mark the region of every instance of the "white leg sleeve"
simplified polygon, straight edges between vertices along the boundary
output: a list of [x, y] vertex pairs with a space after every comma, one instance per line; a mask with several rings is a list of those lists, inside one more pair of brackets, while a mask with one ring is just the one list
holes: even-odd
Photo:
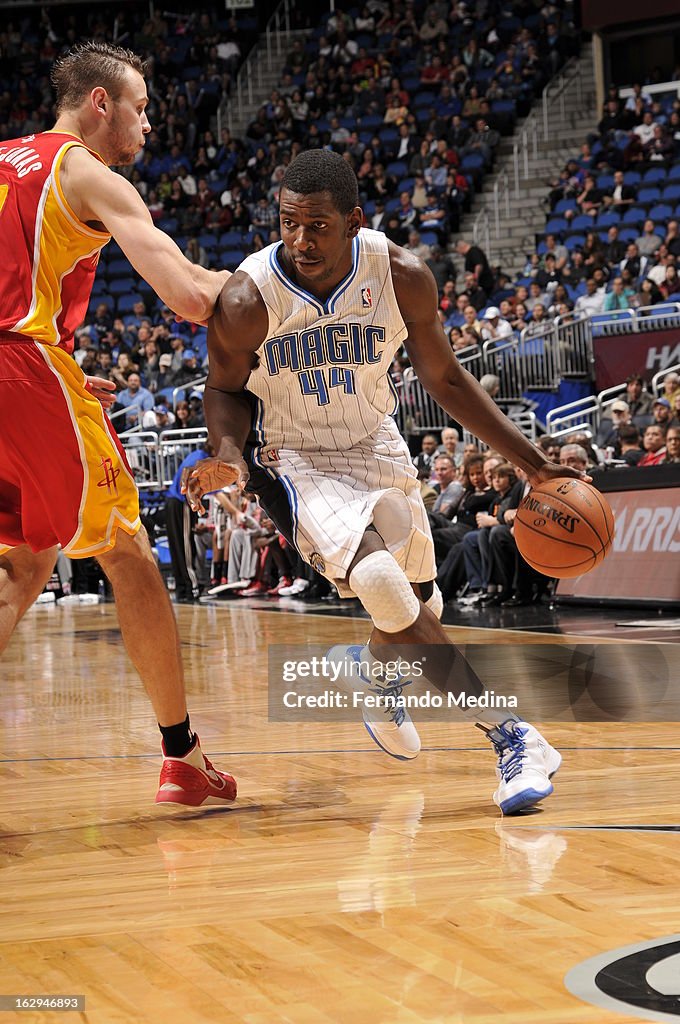
[[349, 578], [349, 584], [378, 629], [387, 633], [396, 633], [406, 629], [415, 623], [420, 613], [420, 603], [403, 571], [387, 551], [379, 551], [370, 554], [359, 562], [351, 572]]

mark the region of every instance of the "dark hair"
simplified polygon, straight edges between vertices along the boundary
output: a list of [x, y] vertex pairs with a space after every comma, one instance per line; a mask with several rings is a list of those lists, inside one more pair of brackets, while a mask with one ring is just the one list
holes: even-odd
[[640, 439], [640, 435], [638, 427], [633, 424], [627, 424], [618, 428], [618, 436], [620, 442], [631, 443], [639, 443]]
[[477, 465], [483, 466], [484, 460], [484, 456], [480, 454], [471, 454], [464, 459], [461, 476], [463, 485], [466, 490], [474, 490], [469, 477], [469, 473], [472, 466]]
[[89, 41], [72, 47], [66, 54], [59, 57], [53, 65], [50, 77], [56, 93], [56, 110], [58, 115], [65, 109], [72, 109], [78, 106], [94, 88], [101, 87], [105, 89], [114, 101], [119, 98], [125, 81], [126, 67], [130, 67], [144, 75], [146, 68], [144, 61], [131, 50], [101, 42]]
[[327, 150], [309, 150], [299, 154], [288, 167], [283, 178], [282, 187], [295, 194], [305, 196], [315, 193], [328, 192], [332, 198], [335, 208], [343, 215], [349, 214], [359, 203], [359, 197], [357, 179], [353, 170], [340, 154]]

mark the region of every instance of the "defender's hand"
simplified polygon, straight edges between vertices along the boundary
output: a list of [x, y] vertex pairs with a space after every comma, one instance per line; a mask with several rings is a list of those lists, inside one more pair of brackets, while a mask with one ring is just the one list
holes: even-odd
[[182, 474], [180, 486], [181, 493], [186, 495], [191, 509], [201, 514], [205, 514], [205, 508], [200, 500], [204, 494], [220, 490], [236, 482], [240, 488], [244, 488], [249, 476], [248, 470], [244, 460], [240, 458], [228, 463], [216, 458], [208, 458], [197, 463], [193, 466], [185, 468]]

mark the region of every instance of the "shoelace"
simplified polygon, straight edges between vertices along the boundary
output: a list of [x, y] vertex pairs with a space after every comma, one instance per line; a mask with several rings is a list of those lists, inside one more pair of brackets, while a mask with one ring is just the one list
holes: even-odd
[[504, 745], [492, 740], [498, 755], [498, 769], [504, 781], [509, 782], [522, 771], [524, 760], [526, 756], [526, 747], [523, 737], [515, 732], [501, 730], [507, 741]]
[[412, 681], [405, 681], [401, 679], [392, 684], [381, 685], [377, 682], [371, 687], [371, 691], [381, 698], [389, 696], [394, 698], [394, 702], [386, 705], [384, 712], [389, 718], [398, 728], [402, 725], [405, 719], [406, 715], [405, 709], [396, 705], [396, 701], [402, 694], [404, 687], [412, 685]]

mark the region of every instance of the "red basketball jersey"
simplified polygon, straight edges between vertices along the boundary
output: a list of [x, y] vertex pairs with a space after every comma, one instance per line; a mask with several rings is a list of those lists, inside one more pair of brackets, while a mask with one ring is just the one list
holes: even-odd
[[85, 317], [101, 248], [111, 239], [109, 234], [94, 230], [79, 220], [66, 201], [60, 182], [60, 168], [66, 152], [74, 146], [84, 146], [83, 141], [70, 134], [53, 131], [0, 143], [0, 330], [19, 333], [42, 343], [59, 346], [71, 353], [74, 333]]

